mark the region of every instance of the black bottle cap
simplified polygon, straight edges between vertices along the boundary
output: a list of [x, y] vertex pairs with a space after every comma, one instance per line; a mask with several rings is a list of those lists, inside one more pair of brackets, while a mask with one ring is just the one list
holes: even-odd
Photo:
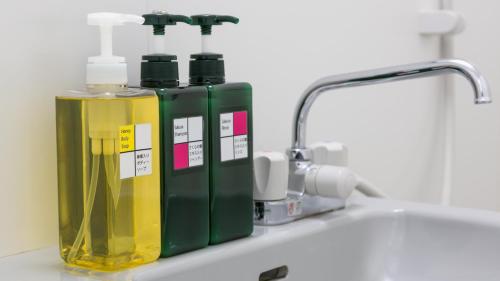
[[220, 84], [225, 83], [225, 75], [223, 55], [214, 53], [200, 53], [198, 54], [192, 54], [191, 59], [189, 64], [189, 68], [190, 84], [195, 85], [216, 84]]
[[142, 57], [141, 68], [141, 87], [152, 88], [162, 88], [177, 87], [179, 83], [178, 64], [176, 55], [160, 54], [150, 54]]

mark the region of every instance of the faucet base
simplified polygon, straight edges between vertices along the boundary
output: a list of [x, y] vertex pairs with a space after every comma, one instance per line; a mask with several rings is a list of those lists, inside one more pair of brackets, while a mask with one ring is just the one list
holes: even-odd
[[341, 199], [313, 196], [306, 194], [301, 195], [297, 193], [289, 193], [285, 200], [271, 201], [254, 201], [254, 225], [278, 225], [301, 219], [306, 217], [322, 213], [341, 209], [345, 208], [345, 200]]

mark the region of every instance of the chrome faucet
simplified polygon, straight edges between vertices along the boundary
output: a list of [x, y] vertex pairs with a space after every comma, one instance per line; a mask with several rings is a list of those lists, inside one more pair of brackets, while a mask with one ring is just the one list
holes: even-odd
[[308, 87], [301, 97], [296, 107], [293, 121], [292, 144], [291, 148], [287, 151], [289, 159], [288, 196], [287, 200], [259, 202], [255, 202], [255, 223], [263, 225], [281, 224], [308, 216], [345, 207], [345, 198], [328, 198], [315, 195], [311, 195], [306, 192], [306, 175], [311, 172], [312, 160], [312, 151], [306, 147], [306, 122], [311, 107], [319, 95], [327, 91], [332, 90], [390, 82], [455, 73], [459, 74], [466, 78], [472, 86], [474, 91], [474, 103], [479, 104], [491, 103], [490, 92], [486, 80], [476, 68], [466, 61], [451, 59], [442, 60], [404, 65], [338, 75], [328, 76], [318, 80]]

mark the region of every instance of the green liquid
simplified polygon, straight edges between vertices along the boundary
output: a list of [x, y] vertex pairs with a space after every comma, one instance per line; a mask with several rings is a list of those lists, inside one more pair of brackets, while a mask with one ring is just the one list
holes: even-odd
[[[210, 102], [209, 106], [210, 122], [210, 193], [210, 244], [216, 244], [250, 235], [253, 230], [253, 139], [252, 116], [252, 88], [248, 83], [229, 83], [208, 86]], [[224, 112], [247, 111], [248, 153], [246, 158], [221, 162], [220, 114]]]
[[[209, 168], [208, 121], [208, 92], [206, 87], [190, 87], [186, 88], [178, 88], [156, 89], [160, 102], [161, 165], [162, 169], [161, 177], [162, 185], [162, 257], [166, 257], [201, 248], [207, 247], [209, 238]], [[203, 120], [203, 165], [174, 170], [174, 144], [173, 125], [174, 119], [186, 118], [202, 116]]]

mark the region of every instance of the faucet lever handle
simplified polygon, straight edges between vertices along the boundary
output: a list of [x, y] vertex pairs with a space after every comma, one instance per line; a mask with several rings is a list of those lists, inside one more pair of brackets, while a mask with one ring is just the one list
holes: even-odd
[[311, 145], [310, 148], [312, 151], [312, 163], [319, 165], [331, 165], [335, 166], [348, 167], [348, 150], [347, 146], [343, 144], [338, 142], [328, 141], [323, 141], [321, 142], [317, 142]]
[[263, 201], [271, 201], [285, 199], [287, 195], [288, 181], [288, 160], [284, 154], [277, 152], [254, 152], [254, 200]]

